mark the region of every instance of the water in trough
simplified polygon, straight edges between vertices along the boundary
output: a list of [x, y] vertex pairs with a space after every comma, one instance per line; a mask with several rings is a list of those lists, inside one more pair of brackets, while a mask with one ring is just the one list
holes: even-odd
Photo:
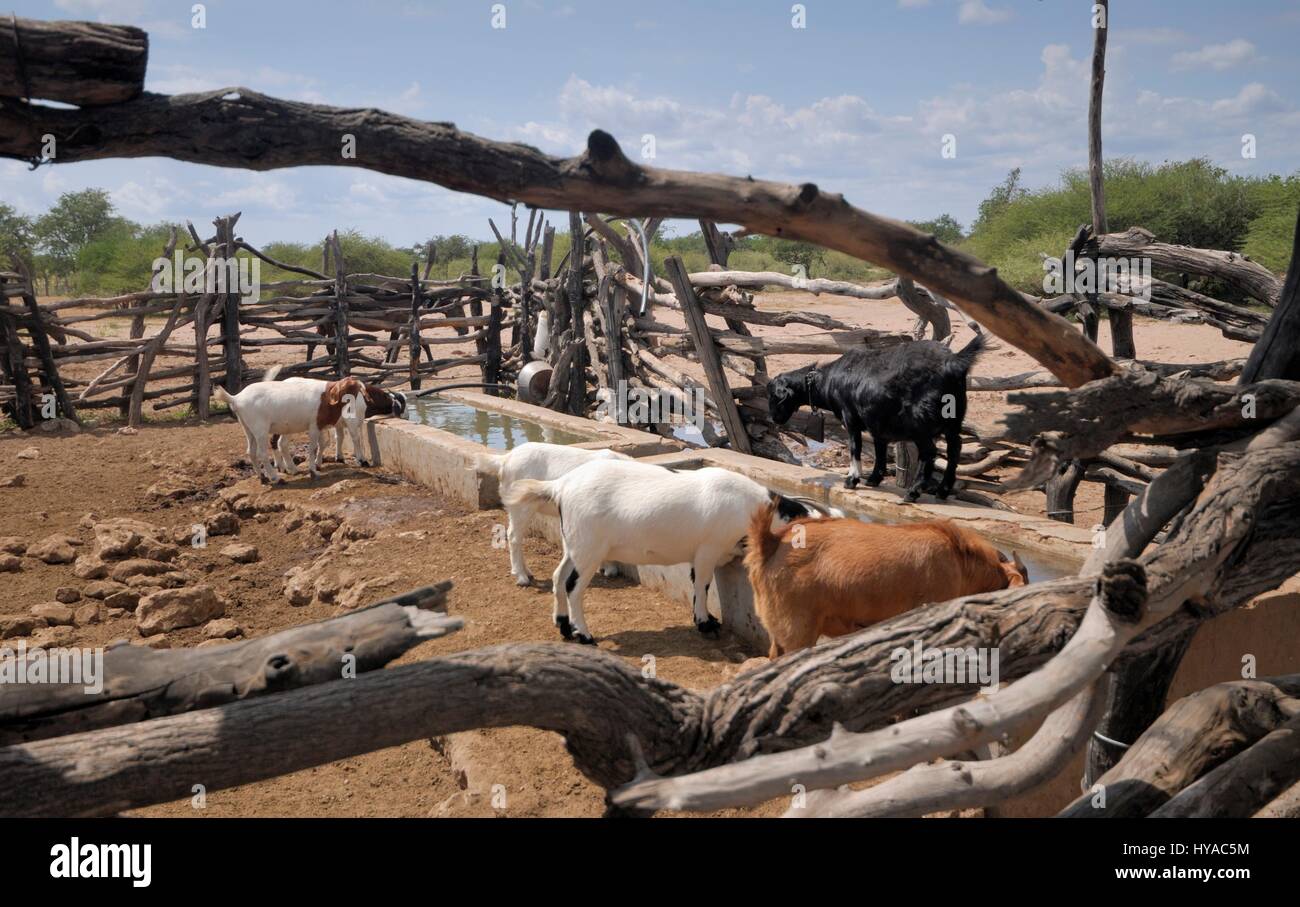
[[483, 409], [434, 395], [411, 400], [407, 412], [407, 420], [440, 429], [495, 450], [508, 450], [530, 441], [565, 445], [586, 442], [593, 438], [496, 411]]

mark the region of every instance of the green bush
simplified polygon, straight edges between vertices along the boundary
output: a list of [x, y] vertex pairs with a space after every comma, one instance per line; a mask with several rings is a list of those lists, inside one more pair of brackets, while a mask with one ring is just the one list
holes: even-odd
[[[1108, 231], [1117, 233], [1136, 225], [1150, 230], [1159, 241], [1205, 248], [1245, 251], [1276, 270], [1284, 270], [1290, 251], [1290, 238], [1300, 197], [1300, 177], [1239, 178], [1203, 159], [1157, 165], [1119, 158], [1104, 165]], [[1091, 221], [1091, 196], [1086, 170], [1067, 170], [1056, 185], [1030, 191], [1020, 188], [1018, 171], [1013, 171], [980, 206], [981, 214], [961, 247], [997, 269], [1016, 287], [1040, 293], [1043, 272], [1039, 253], [1060, 256], [1080, 225]]]

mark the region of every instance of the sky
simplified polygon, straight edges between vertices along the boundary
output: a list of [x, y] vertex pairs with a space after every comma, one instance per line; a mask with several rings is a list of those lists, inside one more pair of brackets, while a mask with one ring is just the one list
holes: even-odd
[[[816, 184], [874, 213], [918, 221], [947, 213], [969, 226], [983, 197], [1016, 166], [1030, 188], [1053, 183], [1064, 169], [1085, 165], [1088, 77], [1093, 34], [1088, 0], [726, 0], [466, 0], [331, 2], [212, 0], [204, 5], [204, 28], [195, 28], [192, 0], [10, 0], [20, 17], [91, 20], [140, 26], [151, 35], [146, 90], [177, 94], [236, 86], [312, 103], [376, 107], [420, 119], [446, 121], [488, 138], [528, 143], [557, 156], [580, 153], [591, 128], [606, 129], [635, 157], [653, 135], [653, 165]], [[1158, 161], [1205, 157], [1235, 173], [1257, 175], [1300, 171], [1300, 0], [1111, 0], [1103, 136], [1104, 154]], [[63, 192], [89, 187], [107, 188], [120, 214], [143, 223], [189, 219], [202, 226], [220, 214], [241, 210], [240, 232], [251, 242], [316, 241], [333, 228], [357, 229], [406, 247], [443, 232], [490, 237], [487, 218], [509, 222], [506, 205], [422, 183], [348, 167], [305, 167], [256, 173], [152, 158], [44, 166], [33, 172], [20, 162], [0, 161], [0, 198], [27, 214], [40, 214]], [[1243, 135], [1254, 135], [1255, 157], [1242, 157]]]

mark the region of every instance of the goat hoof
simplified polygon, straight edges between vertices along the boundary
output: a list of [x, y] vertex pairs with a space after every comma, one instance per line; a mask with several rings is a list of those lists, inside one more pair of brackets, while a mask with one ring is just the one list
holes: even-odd
[[711, 637], [716, 637], [720, 634], [721, 625], [716, 617], [710, 615], [708, 619], [704, 621], [696, 621], [696, 629], [703, 635]]
[[274, 481], [274, 485], [281, 486], [286, 484], [286, 479], [282, 477], [276, 477], [278, 478]]
[[912, 502], [917, 501], [921, 495], [921, 491], [917, 489], [910, 489], [905, 496], [905, 500]]
[[855, 476], [847, 476], [844, 482], [844, 487], [850, 489], [856, 488], [860, 484], [860, 479]]
[[530, 575], [516, 576], [516, 585], [520, 587], [528, 587], [534, 585], [534, 578]]
[[883, 482], [883, 476], [879, 476], [871, 475], [866, 480], [866, 484], [871, 487], [877, 487]]
[[574, 640], [581, 645], [589, 645], [593, 646], [596, 644], [594, 638], [590, 635], [579, 633], [574, 634]]
[[358, 460], [358, 467], [368, 468], [372, 465], [368, 460]]
[[563, 638], [568, 641], [573, 638], [574, 632], [569, 617], [565, 615], [555, 617], [555, 624], [559, 629]]

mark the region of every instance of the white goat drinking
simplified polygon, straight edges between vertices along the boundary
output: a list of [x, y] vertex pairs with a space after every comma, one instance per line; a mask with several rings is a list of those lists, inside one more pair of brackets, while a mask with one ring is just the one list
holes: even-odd
[[[583, 612], [583, 592], [604, 560], [641, 565], [669, 565], [688, 563], [692, 565], [694, 622], [701, 633], [715, 634], [721, 623], [707, 611], [707, 593], [717, 567], [737, 557], [754, 511], [768, 503], [771, 495], [762, 485], [728, 470], [714, 467], [680, 471], [634, 461], [608, 459], [589, 462], [552, 481], [516, 480], [502, 497], [508, 507], [554, 505], [559, 512], [563, 539], [563, 556], [553, 575], [554, 603], [553, 618], [563, 637], [593, 645]], [[814, 515], [813, 507], [779, 495], [777, 525], [799, 516]]]
[[[490, 454], [483, 457], [482, 466], [495, 472], [498, 477], [500, 495], [504, 501], [510, 493], [516, 482], [523, 480], [553, 480], [590, 461], [604, 459], [629, 459], [624, 455], [607, 449], [591, 450], [578, 447], [537, 442], [528, 442], [503, 454]], [[511, 571], [519, 587], [533, 584], [533, 578], [524, 561], [523, 541], [532, 518], [539, 511], [556, 516], [555, 508], [544, 502], [530, 500], [507, 506], [508, 519], [507, 534], [510, 556]]]

